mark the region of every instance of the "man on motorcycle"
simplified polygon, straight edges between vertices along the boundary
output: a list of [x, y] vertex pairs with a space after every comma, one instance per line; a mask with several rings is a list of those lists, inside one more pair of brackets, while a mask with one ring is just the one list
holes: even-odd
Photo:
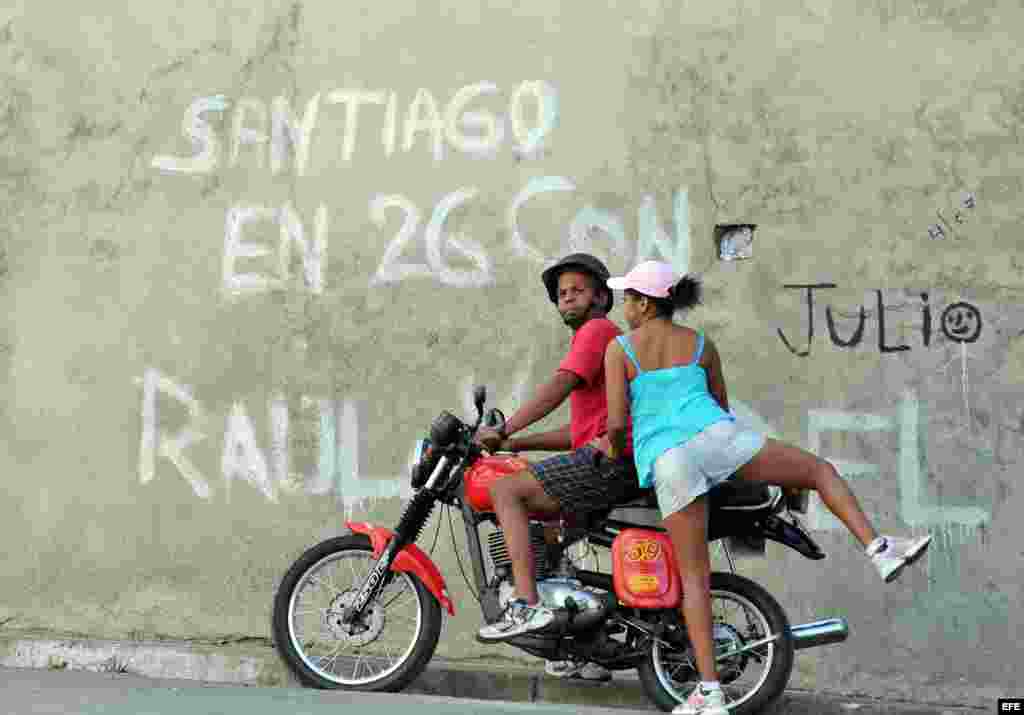
[[[586, 513], [626, 499], [639, 488], [631, 451], [615, 462], [607, 458], [607, 409], [604, 367], [604, 348], [622, 332], [606, 315], [613, 306], [613, 296], [605, 284], [610, 272], [599, 259], [581, 252], [566, 257], [543, 272], [542, 279], [552, 302], [556, 304], [565, 324], [573, 330], [572, 345], [553, 376], [537, 390], [536, 395], [509, 418], [501, 432], [481, 428], [477, 441], [489, 451], [556, 451], [569, 452], [532, 463], [527, 470], [495, 482], [490, 490], [497, 518], [503, 530], [512, 566], [516, 598], [510, 601], [499, 620], [480, 629], [477, 637], [483, 642], [498, 642], [546, 628], [555, 618], [551, 610], [541, 605], [533, 573], [529, 528], [529, 514]], [[570, 424], [555, 430], [519, 438], [511, 437], [557, 409], [568, 397], [570, 401]], [[558, 668], [548, 669], [549, 674], [561, 675]]]

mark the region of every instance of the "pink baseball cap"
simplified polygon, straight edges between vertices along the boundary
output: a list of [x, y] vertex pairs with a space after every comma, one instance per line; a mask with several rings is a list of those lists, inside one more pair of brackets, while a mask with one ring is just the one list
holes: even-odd
[[647, 261], [639, 264], [624, 276], [611, 278], [607, 280], [608, 287], [614, 290], [622, 290], [631, 289], [649, 297], [664, 298], [669, 297], [669, 290], [681, 279], [668, 263], [656, 261]]

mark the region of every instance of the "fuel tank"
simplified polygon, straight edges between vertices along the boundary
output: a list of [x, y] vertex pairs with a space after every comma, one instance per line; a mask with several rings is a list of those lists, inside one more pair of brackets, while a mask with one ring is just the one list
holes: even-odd
[[526, 469], [529, 463], [521, 457], [510, 455], [493, 455], [483, 457], [476, 461], [471, 468], [466, 471], [463, 479], [466, 503], [475, 511], [484, 513], [493, 512], [493, 506], [489, 490], [490, 486], [498, 480]]

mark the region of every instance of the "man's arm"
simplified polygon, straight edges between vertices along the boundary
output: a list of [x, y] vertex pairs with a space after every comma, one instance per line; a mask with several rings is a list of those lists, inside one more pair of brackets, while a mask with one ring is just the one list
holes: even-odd
[[558, 370], [552, 378], [539, 387], [534, 397], [513, 414], [506, 422], [505, 429], [506, 438], [522, 430], [545, 417], [560, 406], [581, 381], [577, 374], [564, 370]]
[[482, 427], [476, 440], [490, 450], [529, 451], [533, 450], [556, 451], [566, 451], [572, 448], [569, 426], [556, 430], [514, 440], [510, 439], [511, 435], [524, 429], [535, 422], [547, 416], [563, 402], [581, 381], [578, 375], [566, 370], [558, 370], [552, 378], [539, 387], [533, 398], [506, 420], [503, 440], [496, 431]]
[[508, 451], [520, 452], [527, 451], [570, 451], [572, 447], [571, 433], [569, 424], [559, 429], [507, 440], [502, 444], [502, 448]]
[[628, 389], [624, 350], [618, 342], [613, 340], [606, 349], [604, 360], [607, 400], [607, 434], [611, 449], [609, 453], [609, 458], [618, 459], [623, 455], [627, 448]]

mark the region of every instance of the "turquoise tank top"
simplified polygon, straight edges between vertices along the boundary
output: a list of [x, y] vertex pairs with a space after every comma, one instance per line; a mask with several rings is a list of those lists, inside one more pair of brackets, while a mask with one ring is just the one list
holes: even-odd
[[689, 364], [643, 372], [640, 367], [628, 335], [616, 337], [638, 373], [629, 383], [634, 457], [641, 487], [650, 487], [653, 481], [653, 464], [666, 451], [686, 442], [712, 424], [725, 420], [735, 421], [734, 416], [722, 409], [708, 388], [706, 371], [699, 364], [704, 345], [704, 335], [699, 333], [694, 360]]

